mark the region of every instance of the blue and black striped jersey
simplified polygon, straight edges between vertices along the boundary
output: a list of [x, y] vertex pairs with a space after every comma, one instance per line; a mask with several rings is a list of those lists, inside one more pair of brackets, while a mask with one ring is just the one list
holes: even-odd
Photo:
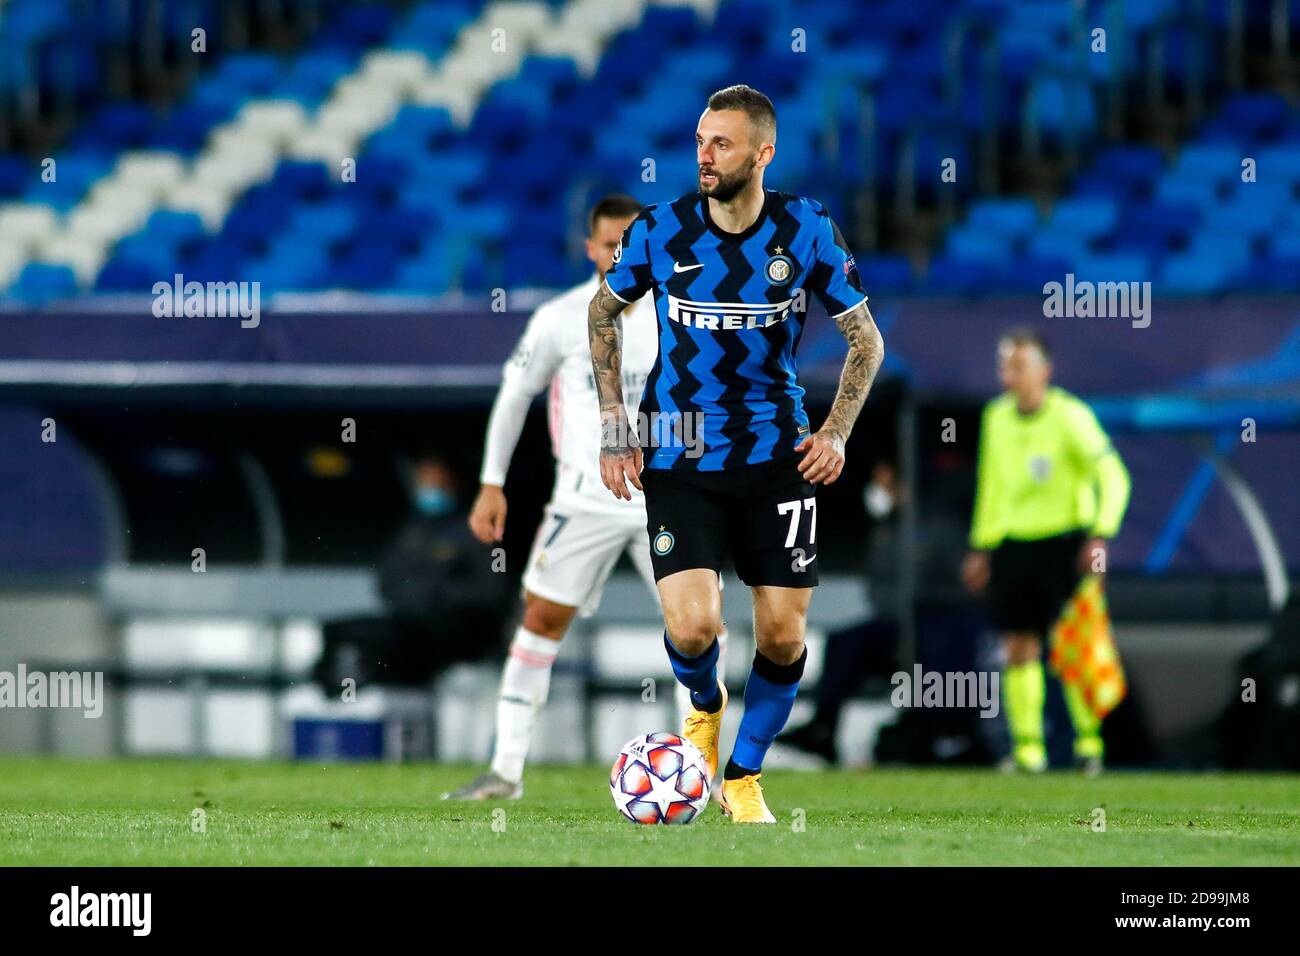
[[760, 216], [742, 233], [727, 233], [711, 221], [707, 201], [697, 193], [646, 207], [625, 233], [605, 282], [616, 297], [629, 303], [653, 290], [659, 331], [659, 355], [647, 381], [640, 408], [655, 430], [666, 434], [663, 421], [682, 422], [695, 430], [695, 442], [643, 440], [646, 468], [716, 471], [788, 456], [809, 429], [795, 358], [804, 325], [807, 293], [815, 293], [833, 318], [866, 301], [853, 258], [839, 231], [821, 203], [768, 189]]

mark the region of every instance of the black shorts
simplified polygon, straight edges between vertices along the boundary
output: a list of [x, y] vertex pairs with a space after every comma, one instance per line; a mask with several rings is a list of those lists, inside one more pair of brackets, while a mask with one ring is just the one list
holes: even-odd
[[1087, 535], [1081, 531], [1035, 540], [1004, 540], [991, 554], [989, 593], [990, 609], [994, 623], [1001, 632], [1030, 632], [1045, 639], [1082, 578], [1077, 563]]
[[818, 584], [816, 538], [817, 531], [816, 488], [798, 472], [799, 455], [720, 471], [706, 472], [666, 469], [644, 469], [640, 476], [645, 493], [652, 560], [656, 581], [680, 571], [703, 568], [720, 571], [729, 555], [739, 577], [747, 586], [814, 587]]

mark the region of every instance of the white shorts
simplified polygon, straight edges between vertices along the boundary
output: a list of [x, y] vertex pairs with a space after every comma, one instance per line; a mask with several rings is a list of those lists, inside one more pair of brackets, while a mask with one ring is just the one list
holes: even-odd
[[626, 516], [585, 509], [578, 504], [552, 501], [546, 508], [531, 551], [522, 583], [525, 590], [551, 602], [578, 608], [580, 617], [590, 617], [598, 608], [604, 587], [621, 554], [626, 552], [658, 603], [658, 593], [651, 562], [644, 509], [628, 506]]

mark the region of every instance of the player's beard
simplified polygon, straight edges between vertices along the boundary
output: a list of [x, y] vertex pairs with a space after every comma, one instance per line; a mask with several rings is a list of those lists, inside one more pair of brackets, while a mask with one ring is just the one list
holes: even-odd
[[722, 203], [729, 202], [748, 186], [753, 177], [756, 161], [751, 158], [746, 165], [730, 174], [723, 174], [714, 167], [710, 170], [717, 176], [717, 181], [712, 187], [706, 188], [700, 184], [698, 193]]

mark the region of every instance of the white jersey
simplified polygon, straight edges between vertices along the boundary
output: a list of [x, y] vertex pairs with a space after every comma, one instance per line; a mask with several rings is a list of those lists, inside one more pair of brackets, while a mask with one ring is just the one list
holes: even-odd
[[[596, 276], [545, 303], [534, 312], [519, 343], [503, 367], [503, 379], [490, 418], [481, 479], [484, 484], [503, 485], [531, 399], [544, 390], [548, 390], [548, 418], [557, 470], [553, 500], [623, 513], [630, 507], [645, 509], [643, 495], [629, 485], [634, 501], [617, 500], [601, 481], [599, 466], [601, 424], [588, 335], [588, 307], [600, 281]], [[623, 311], [622, 387], [630, 421], [635, 424], [644, 386], [658, 355], [657, 325], [652, 309], [634, 304]]]

